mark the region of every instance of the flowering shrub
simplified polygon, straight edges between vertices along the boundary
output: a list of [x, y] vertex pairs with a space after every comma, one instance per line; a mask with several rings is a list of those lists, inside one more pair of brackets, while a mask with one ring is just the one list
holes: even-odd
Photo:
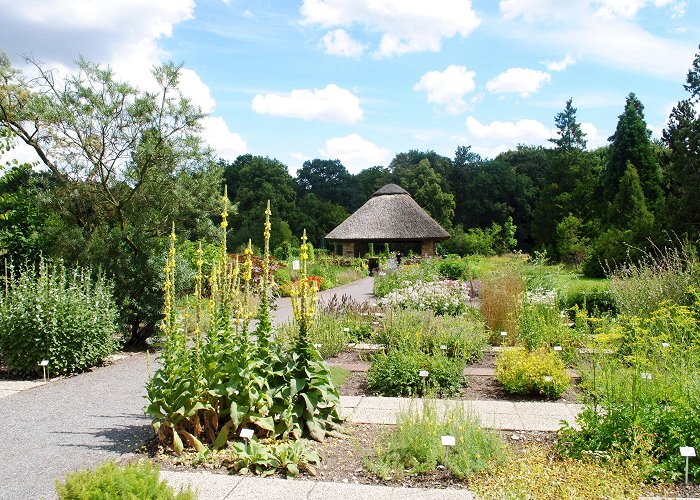
[[530, 351], [520, 348], [514, 348], [503, 351], [496, 360], [496, 379], [503, 384], [505, 390], [511, 394], [524, 395], [543, 396], [556, 399], [567, 389], [570, 383], [570, 378], [566, 372], [566, 367], [555, 351], [544, 349]]
[[382, 303], [389, 306], [395, 306], [406, 309], [429, 310], [438, 315], [458, 315], [464, 313], [471, 299], [469, 284], [461, 281], [442, 280], [429, 282], [417, 281], [411, 285], [391, 292], [382, 299]]

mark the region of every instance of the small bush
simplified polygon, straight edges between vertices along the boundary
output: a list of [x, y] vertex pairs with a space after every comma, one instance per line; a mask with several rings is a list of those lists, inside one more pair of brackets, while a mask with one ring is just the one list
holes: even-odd
[[419, 264], [406, 264], [391, 272], [382, 273], [374, 279], [373, 292], [376, 297], [384, 297], [396, 289], [405, 288], [414, 284], [419, 281], [426, 282], [438, 280], [440, 276], [438, 267], [439, 261], [436, 259], [425, 259]]
[[528, 351], [522, 348], [514, 348], [503, 351], [496, 360], [496, 379], [503, 384], [505, 390], [511, 394], [524, 395], [543, 396], [554, 399], [558, 398], [568, 387], [570, 383], [570, 378], [566, 372], [566, 367], [555, 351], [542, 349], [534, 351]]
[[583, 328], [570, 328], [569, 323], [569, 316], [565, 314], [562, 316], [555, 303], [539, 303], [529, 299], [532, 295], [528, 293], [528, 300], [526, 300], [520, 317], [517, 338], [519, 343], [529, 350], [533, 350], [541, 348], [552, 348], [559, 345], [562, 349], [562, 354], [567, 364], [577, 358], [577, 348], [583, 346], [583, 340], [587, 337], [583, 336]]
[[[458, 480], [468, 478], [495, 465], [502, 464], [506, 459], [506, 447], [496, 432], [481, 428], [478, 419], [464, 411], [464, 406], [457, 406], [440, 419], [434, 404], [425, 399], [421, 412], [411, 408], [398, 414], [396, 427], [379, 438], [377, 446], [377, 457], [374, 463], [368, 463], [368, 468], [383, 478], [394, 477], [400, 478], [407, 474], [425, 473], [435, 470], [438, 465], [445, 465]], [[444, 435], [454, 436], [456, 444], [450, 450], [446, 460], [445, 450], [440, 438]]]
[[[449, 358], [443, 355], [432, 356], [423, 352], [409, 351], [391, 351], [387, 353], [380, 353], [375, 356], [367, 375], [367, 383], [369, 388], [373, 393], [383, 396], [421, 396], [425, 394], [434, 392], [440, 395], [452, 395], [458, 392], [465, 382], [463, 361]], [[429, 372], [428, 377], [424, 379], [418, 374], [422, 369]]]
[[566, 309], [573, 309], [586, 310], [590, 315], [595, 317], [608, 316], [614, 316], [618, 314], [619, 310], [614, 296], [610, 289], [606, 286], [581, 288], [571, 290], [559, 297], [560, 305]]
[[73, 270], [66, 269], [61, 263], [49, 263], [42, 260], [37, 266], [23, 269], [18, 276], [18, 270], [11, 269], [6, 292], [0, 295], [0, 354], [8, 368], [14, 375], [33, 376], [43, 373], [38, 363], [44, 359], [49, 360], [50, 374], [65, 374], [85, 370], [100, 363], [119, 346], [114, 336], [117, 330], [117, 309], [112, 297], [110, 284], [102, 275], [93, 281], [88, 270], [77, 268]]
[[65, 482], [56, 481], [56, 488], [60, 500], [130, 499], [157, 500], [189, 500], [197, 497], [189, 490], [177, 493], [164, 481], [159, 481], [159, 467], [146, 461], [120, 467], [111, 462], [106, 462], [95, 470], [87, 470], [69, 473]]
[[439, 265], [439, 269], [440, 275], [449, 280], [459, 280], [464, 278], [467, 276], [468, 268], [468, 264], [466, 261], [454, 256], [447, 256]]

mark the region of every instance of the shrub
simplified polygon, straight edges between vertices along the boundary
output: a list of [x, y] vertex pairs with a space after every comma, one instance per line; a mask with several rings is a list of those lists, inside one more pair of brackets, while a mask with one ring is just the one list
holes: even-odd
[[[449, 358], [443, 355], [434, 356], [416, 351], [391, 351], [387, 353], [380, 353], [375, 355], [367, 375], [367, 383], [369, 388], [373, 393], [384, 396], [421, 396], [425, 394], [434, 392], [440, 395], [449, 395], [456, 394], [465, 382], [463, 361]], [[423, 370], [429, 371], [429, 375], [425, 379], [418, 374]]]
[[[461, 405], [447, 411], [443, 418], [439, 418], [435, 405], [429, 400], [423, 400], [422, 411], [417, 411], [413, 408], [400, 412], [397, 418], [397, 425], [390, 431], [380, 436], [376, 448], [377, 459], [373, 462], [368, 464], [368, 468], [383, 478], [394, 477], [433, 471], [440, 465], [444, 466], [458, 479], [468, 478], [495, 465], [501, 464], [505, 461], [506, 447], [496, 432], [481, 428], [477, 418], [467, 413]], [[440, 438], [445, 435], [455, 436], [455, 446], [451, 447], [447, 457]]]
[[106, 462], [95, 470], [87, 470], [70, 473], [66, 478], [65, 482], [56, 481], [56, 487], [58, 495], [61, 500], [79, 500], [112, 499], [122, 498], [127, 499], [160, 500], [187, 500], [197, 498], [190, 489], [176, 493], [166, 482], [159, 479], [159, 467], [147, 461], [137, 463], [128, 464], [124, 467], [120, 467], [111, 462]]
[[607, 285], [603, 285], [594, 287], [577, 288], [561, 294], [558, 297], [559, 303], [563, 308], [571, 310], [575, 308], [581, 310], [585, 310], [591, 315], [596, 317], [617, 315], [619, 311], [615, 297]]
[[49, 360], [50, 374], [65, 374], [85, 370], [100, 363], [119, 346], [119, 342], [114, 336], [117, 329], [117, 311], [111, 292], [111, 285], [102, 275], [93, 281], [88, 270], [79, 268], [67, 269], [60, 263], [52, 263], [42, 260], [35, 267], [28, 267], [21, 270], [10, 268], [6, 291], [0, 298], [0, 353], [11, 373], [26, 376], [39, 375], [43, 369], [37, 365], [43, 359]]
[[560, 313], [552, 294], [546, 296], [550, 302], [542, 301], [543, 294], [528, 292], [519, 321], [517, 340], [529, 350], [534, 350], [540, 348], [552, 348], [559, 345], [562, 349], [561, 354], [568, 363], [577, 358], [577, 348], [582, 347], [584, 338], [582, 334], [585, 330], [581, 328], [570, 328], [569, 323], [569, 315]]
[[468, 267], [468, 263], [457, 256], [447, 256], [439, 265], [439, 271], [440, 275], [449, 280], [459, 280], [465, 278], [467, 275]]
[[558, 398], [568, 387], [570, 383], [570, 378], [566, 372], [566, 367], [555, 351], [542, 349], [531, 351], [521, 348], [505, 349], [496, 360], [496, 379], [503, 384], [505, 390], [511, 394], [524, 395], [543, 396], [554, 399]]
[[386, 316], [379, 329], [377, 336], [377, 341], [387, 346], [388, 350], [413, 350], [435, 355], [443, 354], [449, 357], [460, 358], [467, 362], [480, 358], [487, 343], [488, 336], [478, 310], [469, 309], [466, 314], [458, 316], [444, 316], [436, 317], [432, 312], [396, 309], [392, 309]]

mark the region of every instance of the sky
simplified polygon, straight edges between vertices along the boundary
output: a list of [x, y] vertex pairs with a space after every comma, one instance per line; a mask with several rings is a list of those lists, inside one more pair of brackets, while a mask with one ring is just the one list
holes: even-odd
[[[518, 145], [546, 145], [555, 134], [554, 117], [571, 97], [591, 149], [607, 143], [630, 91], [644, 103], [647, 123], [655, 138], [660, 136], [673, 106], [687, 95], [682, 86], [700, 42], [700, 0], [684, 0], [91, 0], [0, 0], [0, 45], [17, 67], [25, 68], [25, 55], [65, 73], [74, 70], [79, 57], [112, 67], [120, 78], [147, 89], [150, 83], [150, 67], [170, 60], [182, 64], [181, 91], [210, 115], [204, 121], [203, 137], [220, 158], [231, 161], [243, 153], [273, 157], [287, 165], [292, 175], [307, 159], [339, 159], [353, 174], [373, 165], [387, 166], [395, 155], [412, 149], [432, 150], [451, 158], [458, 146], [468, 146], [487, 159]], [[17, 155], [29, 154], [19, 147]]]

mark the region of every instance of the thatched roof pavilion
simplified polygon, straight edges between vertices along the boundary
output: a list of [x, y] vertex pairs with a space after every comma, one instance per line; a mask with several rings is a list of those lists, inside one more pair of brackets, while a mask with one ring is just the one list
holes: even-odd
[[395, 184], [387, 184], [373, 194], [371, 198], [355, 212], [326, 236], [327, 240], [339, 242], [343, 244], [343, 257], [359, 256], [365, 253], [367, 244], [371, 242], [420, 242], [422, 255], [435, 255], [435, 242], [449, 239], [449, 233], [444, 229], [414, 201], [407, 191]]

